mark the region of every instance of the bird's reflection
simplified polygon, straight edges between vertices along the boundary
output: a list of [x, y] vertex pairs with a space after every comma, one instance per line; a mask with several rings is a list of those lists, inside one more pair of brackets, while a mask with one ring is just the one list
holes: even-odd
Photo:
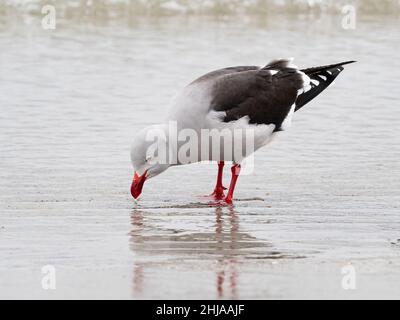
[[[143, 227], [143, 217], [140, 211], [134, 209], [131, 215], [131, 221], [132, 229], [130, 233], [130, 239], [131, 243], [134, 242], [139, 243], [143, 241], [142, 233]], [[134, 263], [133, 270], [133, 296], [139, 296], [142, 292], [144, 278], [143, 280], [143, 266], [140, 264]]]
[[173, 258], [182, 260], [186, 258], [208, 260], [217, 262], [215, 286], [216, 298], [233, 299], [239, 299], [238, 287], [239, 275], [238, 266], [240, 262], [239, 258], [249, 253], [251, 249], [263, 245], [258, 240], [245, 233], [240, 231], [240, 223], [238, 215], [233, 207], [223, 207], [217, 206], [215, 210], [215, 219], [214, 228], [208, 232], [198, 232], [188, 233], [159, 227], [159, 221], [154, 219], [155, 214], [137, 209], [132, 210], [131, 218], [130, 247], [135, 257], [135, 262], [133, 268], [133, 297], [139, 297], [143, 294], [146, 284], [145, 264], [149, 261], [154, 261], [167, 254]]
[[[225, 248], [226, 244], [229, 244], [229, 250], [233, 250], [237, 249], [237, 233], [239, 229], [239, 225], [238, 218], [233, 208], [234, 207], [229, 207], [229, 232], [224, 230], [224, 220], [222, 207], [217, 207], [215, 211], [216, 220], [215, 227], [215, 233], [218, 246], [216, 251], [218, 254], [218, 269], [216, 282], [217, 292], [217, 298], [224, 298], [237, 299], [237, 282], [238, 274], [236, 266], [237, 260], [227, 252]], [[228, 279], [229, 287], [229, 296], [225, 297], [224, 292], [225, 294], [224, 286], [227, 278]]]

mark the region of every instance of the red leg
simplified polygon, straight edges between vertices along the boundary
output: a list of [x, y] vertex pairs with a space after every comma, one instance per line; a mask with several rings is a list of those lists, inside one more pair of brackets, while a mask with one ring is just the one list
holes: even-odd
[[228, 193], [225, 199], [225, 202], [230, 203], [232, 203], [232, 200], [235, 187], [238, 177], [239, 176], [241, 167], [240, 164], [234, 164], [231, 169], [232, 175], [231, 181]]
[[216, 199], [223, 199], [224, 195], [224, 190], [227, 189], [223, 187], [222, 182], [223, 172], [224, 162], [222, 161], [220, 162], [218, 162], [218, 172], [216, 185], [213, 194], [212, 192], [212, 196]]

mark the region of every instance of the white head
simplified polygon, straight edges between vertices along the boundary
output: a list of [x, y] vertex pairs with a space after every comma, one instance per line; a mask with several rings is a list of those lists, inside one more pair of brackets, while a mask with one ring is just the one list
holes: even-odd
[[141, 193], [145, 181], [150, 178], [154, 177], [168, 169], [170, 166], [164, 157], [160, 156], [160, 150], [168, 150], [167, 141], [167, 135], [165, 127], [161, 125], [153, 125], [138, 132], [131, 147], [131, 159], [134, 171], [134, 176], [131, 188], [131, 193], [134, 198], [137, 199]]

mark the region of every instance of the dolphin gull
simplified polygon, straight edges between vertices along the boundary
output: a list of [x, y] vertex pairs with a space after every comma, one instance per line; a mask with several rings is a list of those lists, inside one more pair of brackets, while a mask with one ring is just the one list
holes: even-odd
[[[131, 194], [136, 200], [139, 196], [146, 180], [156, 176], [172, 166], [204, 161], [217, 161], [218, 165], [217, 181], [212, 197], [231, 204], [235, 187], [241, 168], [242, 161], [255, 151], [268, 143], [280, 131], [286, 130], [290, 125], [293, 114], [318, 95], [331, 84], [343, 69], [344, 65], [355, 62], [351, 61], [304, 69], [300, 69], [293, 64], [291, 59], [276, 59], [264, 67], [252, 66], [241, 66], [224, 68], [206, 74], [191, 83], [173, 100], [168, 118], [165, 123], [150, 126], [137, 133], [131, 148], [131, 159], [134, 170], [134, 177], [131, 186]], [[223, 169], [225, 161], [232, 162], [230, 187], [225, 197], [222, 182]], [[216, 131], [221, 134], [217, 142], [209, 135], [202, 134]], [[251, 147], [243, 146], [245, 138], [252, 141]], [[185, 139], [181, 139], [181, 132], [184, 132]], [[233, 133], [240, 131], [240, 135]]]

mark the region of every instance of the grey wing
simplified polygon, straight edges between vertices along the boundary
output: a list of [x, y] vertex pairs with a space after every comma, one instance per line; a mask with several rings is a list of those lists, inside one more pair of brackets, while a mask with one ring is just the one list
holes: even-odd
[[235, 67], [229, 67], [213, 71], [206, 74], [193, 81], [192, 84], [204, 81], [213, 81], [217, 78], [223, 76], [236, 73], [244, 72], [245, 71], [258, 70], [261, 68], [257, 66], [237, 66]]
[[283, 122], [287, 116], [295, 102], [298, 94], [298, 90], [303, 88], [304, 83], [302, 74], [295, 68], [282, 67], [281, 70], [271, 70], [268, 66], [261, 69], [244, 71], [225, 75], [218, 78], [215, 82], [212, 93], [212, 98], [211, 109], [217, 111], [224, 111], [225, 115], [222, 121], [227, 122], [238, 120], [243, 117], [248, 116], [250, 123], [257, 124], [275, 124], [275, 131], [279, 131]]

